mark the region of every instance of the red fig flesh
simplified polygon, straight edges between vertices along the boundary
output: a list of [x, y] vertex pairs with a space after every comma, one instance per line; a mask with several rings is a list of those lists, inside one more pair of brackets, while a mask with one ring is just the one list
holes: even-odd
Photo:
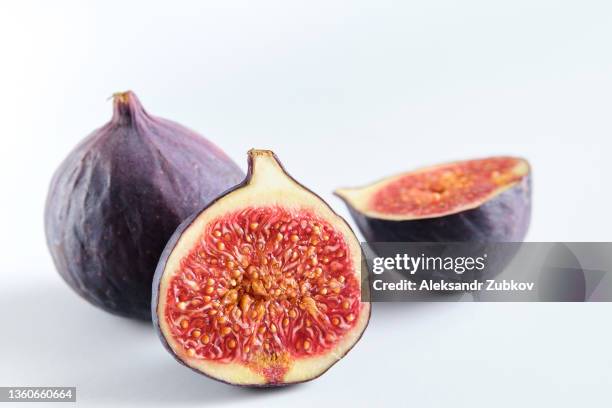
[[340, 359], [357, 341], [365, 329], [370, 315], [369, 304], [361, 301], [361, 248], [350, 227], [317, 196], [293, 180], [284, 170], [271, 151], [253, 150], [249, 152], [249, 174], [244, 182], [196, 214], [179, 228], [167, 246], [156, 273], [152, 311], [162, 341], [177, 360], [203, 374], [228, 383], [255, 386], [274, 386], [310, 380], [320, 375]]

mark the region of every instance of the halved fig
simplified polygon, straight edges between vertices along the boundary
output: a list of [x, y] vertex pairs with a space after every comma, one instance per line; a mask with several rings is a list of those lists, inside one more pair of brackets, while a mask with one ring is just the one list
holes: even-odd
[[243, 182], [218, 198], [180, 226], [166, 247], [158, 266], [154, 280], [152, 309], [153, 319], [162, 342], [177, 360], [198, 372], [227, 383], [254, 386], [275, 386], [306, 381], [319, 376], [346, 354], [360, 338], [369, 321], [370, 305], [361, 298], [362, 254], [359, 242], [347, 223], [320, 198], [291, 178], [271, 151], [251, 150], [248, 155], [248, 174]]
[[531, 209], [531, 193], [530, 166], [526, 160], [513, 157], [491, 157], [486, 158], [443, 164], [393, 176], [364, 187], [339, 189], [335, 192], [346, 204], [367, 241], [372, 242], [516, 242], [523, 240], [529, 225]]

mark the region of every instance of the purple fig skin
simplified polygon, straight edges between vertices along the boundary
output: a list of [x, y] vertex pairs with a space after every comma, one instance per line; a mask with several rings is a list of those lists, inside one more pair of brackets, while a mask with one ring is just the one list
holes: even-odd
[[152, 282], [157, 263], [166, 243], [181, 222], [204, 204], [243, 179], [244, 173], [223, 151], [200, 135], [174, 122], [149, 115], [132, 91], [114, 95], [114, 112], [111, 121], [88, 136], [64, 160], [52, 178], [45, 209], [45, 230], [47, 242], [55, 265], [63, 279], [80, 295], [91, 303], [111, 313], [127, 317], [150, 320]]
[[524, 240], [529, 226], [531, 215], [531, 175], [527, 174], [514, 186], [473, 209], [433, 218], [397, 221], [380, 219], [369, 217], [353, 208], [349, 202], [344, 200], [350, 212], [366, 241], [373, 243], [378, 242], [520, 242]]

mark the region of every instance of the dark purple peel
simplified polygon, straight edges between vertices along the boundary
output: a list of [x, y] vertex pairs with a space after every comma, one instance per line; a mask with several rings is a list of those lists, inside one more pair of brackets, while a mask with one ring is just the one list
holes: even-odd
[[157, 261], [168, 239], [180, 223], [197, 209], [243, 178], [243, 173], [237, 165], [216, 146], [192, 131], [174, 122], [148, 115], [132, 91], [114, 95], [114, 114], [111, 121], [91, 134], [70, 153], [53, 176], [45, 207], [45, 228], [47, 243], [59, 273], [76, 292], [91, 303], [114, 314], [146, 320], [150, 320], [151, 284]]

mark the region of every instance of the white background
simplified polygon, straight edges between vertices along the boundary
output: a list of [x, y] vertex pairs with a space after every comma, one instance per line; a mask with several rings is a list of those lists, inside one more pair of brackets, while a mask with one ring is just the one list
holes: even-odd
[[2, 2], [0, 6], [0, 246], [0, 385], [77, 385], [79, 406], [181, 404], [187, 406], [374, 406], [579, 406], [610, 405], [612, 380], [611, 304], [375, 304], [369, 329], [354, 350], [319, 380], [279, 390], [257, 391], [222, 385], [179, 366], [162, 348], [149, 325], [110, 316], [82, 301], [58, 278], [45, 247], [42, 216], [46, 190], [53, 170], [80, 139], [110, 118], [112, 92], [133, 89], [151, 113], [173, 119], [207, 135], [244, 167], [246, 150], [253, 147], [274, 149], [295, 177], [325, 197], [342, 215], [348, 212], [330, 192], [337, 187], [363, 184], [393, 173], [442, 161], [498, 154], [516, 154], [530, 159], [534, 170], [534, 210], [530, 241], [610, 241], [612, 93], [612, 7], [609, 1], [482, 0], [380, 1], [367, 2], [203, 1]]

